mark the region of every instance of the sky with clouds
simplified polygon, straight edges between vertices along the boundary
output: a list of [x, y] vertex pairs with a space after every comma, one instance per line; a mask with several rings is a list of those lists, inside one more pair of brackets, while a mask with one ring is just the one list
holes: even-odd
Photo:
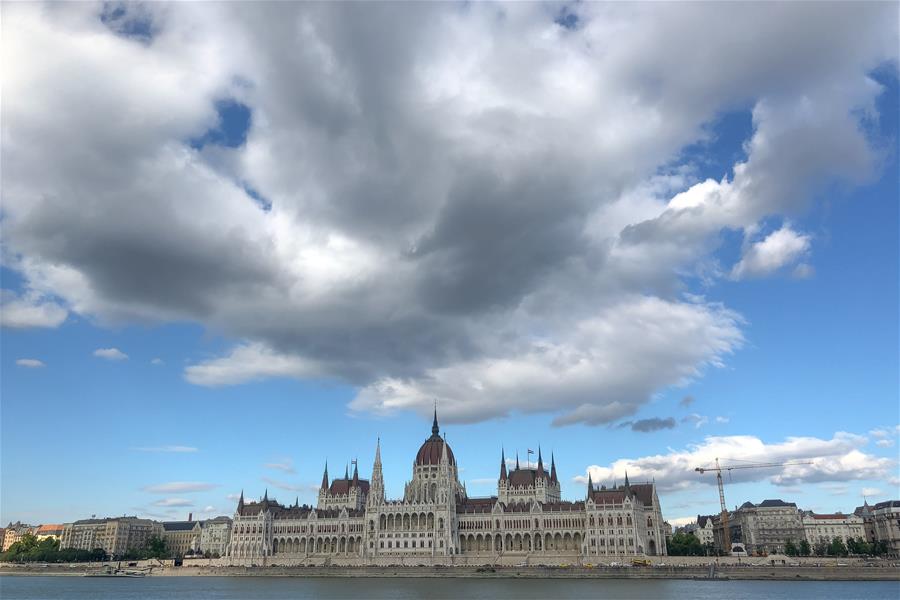
[[890, 3], [672, 4], [529, 3], [307, 4], [302, 3], [5, 3], [2, 8], [2, 306], [2, 482], [0, 520], [53, 521], [123, 513], [162, 517], [231, 513], [238, 493], [312, 502], [326, 458], [334, 475], [356, 458], [365, 477], [380, 435], [389, 495], [399, 495], [435, 403], [471, 496], [491, 493], [502, 447], [525, 458], [538, 445], [556, 455], [566, 498], [581, 498], [586, 481], [656, 480], [666, 516], [674, 520], [718, 508], [713, 478], [692, 471], [716, 459], [806, 463], [731, 474], [729, 504], [778, 496], [815, 510], [851, 510], [862, 501], [898, 497], [898, 133], [898, 6]]

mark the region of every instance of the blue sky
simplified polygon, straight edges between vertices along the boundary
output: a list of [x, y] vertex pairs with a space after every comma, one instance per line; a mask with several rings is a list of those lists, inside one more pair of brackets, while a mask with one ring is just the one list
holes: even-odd
[[[725, 489], [729, 505], [777, 497], [822, 512], [900, 496], [898, 458], [900, 361], [897, 66], [894, 6], [873, 5], [860, 12], [836, 3], [812, 19], [804, 6], [784, 7], [784, 24], [805, 23], [809, 35], [795, 41], [753, 7], [705, 6], [600, 10], [598, 6], [435, 6], [397, 15], [389, 8], [280, 6], [272, 12], [242, 6], [173, 7], [134, 5], [113, 13], [87, 5], [40, 11], [28, 6], [4, 10], [4, 51], [25, 57], [11, 75], [3, 111], [2, 328], [0, 335], [0, 521], [61, 522], [96, 515], [137, 514], [164, 519], [232, 513], [237, 493], [313, 503], [325, 460], [334, 476], [355, 458], [366, 477], [380, 436], [388, 496], [400, 496], [418, 446], [428, 435], [434, 402], [470, 495], [494, 494], [501, 448], [524, 459], [528, 448], [555, 454], [566, 499], [581, 499], [588, 471], [595, 481], [655, 479], [666, 518], [676, 521], [718, 510], [714, 479], [691, 471], [713, 460], [804, 461], [812, 464], [734, 475]], [[605, 33], [608, 28], [652, 32], [676, 20], [659, 44], [640, 48]], [[771, 50], [752, 52], [731, 43], [737, 33], [773, 40]], [[707, 30], [695, 57], [677, 41], [694, 37]], [[791, 46], [794, 60], [774, 65], [780, 43]], [[58, 61], [41, 58], [38, 42], [54, 48]], [[353, 37], [356, 25], [373, 22], [375, 33]], [[697, 66], [674, 77], [673, 60]], [[130, 65], [134, 77], [120, 77], [118, 60]], [[527, 59], [536, 75], [519, 72]]]

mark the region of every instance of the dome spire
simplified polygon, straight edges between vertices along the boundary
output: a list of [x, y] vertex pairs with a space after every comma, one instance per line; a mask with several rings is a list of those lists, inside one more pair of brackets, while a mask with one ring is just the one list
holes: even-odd
[[435, 402], [434, 411], [434, 415], [432, 429], [432, 435], [437, 436], [439, 432], [439, 428], [436, 409], [436, 400]]

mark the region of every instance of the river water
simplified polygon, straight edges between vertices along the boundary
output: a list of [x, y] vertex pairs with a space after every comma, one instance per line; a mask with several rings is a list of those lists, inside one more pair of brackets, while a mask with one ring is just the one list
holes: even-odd
[[829, 599], [892, 600], [900, 599], [900, 582], [815, 582], [662, 580], [470, 579], [454, 578], [393, 579], [383, 578], [361, 579], [274, 577], [178, 577], [110, 578], [19, 576], [1, 576], [0, 581], [0, 599], [5, 600], [170, 600], [174, 599], [219, 600], [289, 600], [357, 598], [368, 599], [464, 598], [477, 600], [566, 598], [715, 600], [732, 599], [774, 600]]

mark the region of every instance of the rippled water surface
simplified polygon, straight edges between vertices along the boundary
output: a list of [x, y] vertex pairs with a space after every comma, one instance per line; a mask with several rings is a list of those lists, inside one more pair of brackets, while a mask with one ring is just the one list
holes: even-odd
[[424, 578], [420, 579], [317, 579], [266, 577], [150, 577], [137, 579], [127, 578], [41, 577], [2, 576], [0, 580], [0, 599], [5, 600], [34, 600], [73, 599], [96, 600], [162, 600], [187, 598], [201, 600], [289, 599], [293, 600], [353, 598], [376, 599], [408, 599], [417, 598], [520, 599], [575, 598], [712, 600], [735, 599], [777, 599], [794, 600], [806, 598], [820, 600], [839, 599], [900, 600], [900, 582], [785, 582], [761, 581], [621, 580], [477, 579]]

